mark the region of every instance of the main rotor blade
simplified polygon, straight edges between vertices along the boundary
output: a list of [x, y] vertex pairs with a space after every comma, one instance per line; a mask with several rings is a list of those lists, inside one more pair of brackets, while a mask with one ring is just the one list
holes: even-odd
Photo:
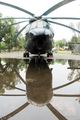
[[48, 22], [56, 24], [70, 29], [75, 31], [79, 33], [80, 33], [80, 31], [74, 28], [64, 24], [52, 21], [49, 20]]
[[15, 41], [21, 32], [25, 29], [28, 24], [26, 25], [14, 36], [13, 41]]
[[6, 28], [9, 26], [10, 26], [22, 23], [27, 22], [29, 21], [21, 21], [19, 22], [18, 22], [5, 26], [1, 28], [0, 29], [1, 30], [5, 29]]
[[63, 7], [62, 6], [74, 1], [76, 0], [64, 0], [60, 2], [53, 6], [41, 15], [41, 16], [45, 15], [44, 16], [49, 14], [53, 11], [59, 8], [59, 7]]
[[7, 120], [15, 115], [24, 109], [24, 108], [28, 106], [30, 104], [27, 102], [12, 112], [8, 114], [1, 118], [0, 119], [1, 120]]
[[80, 18], [72, 17], [47, 17], [47, 19], [59, 19], [72, 20], [80, 20]]
[[55, 116], [60, 120], [68, 120], [57, 110], [49, 103], [46, 105]]
[[4, 18], [0, 18], [0, 20], [11, 19], [29, 19], [31, 18], [19, 17], [6, 17]]
[[10, 7], [14, 8], [23, 12], [28, 14], [32, 16], [34, 16], [34, 14], [24, 9], [14, 5], [3, 2], [0, 1], [0, 4]]
[[60, 97], [80, 97], [80, 94], [53, 94], [53, 96]]

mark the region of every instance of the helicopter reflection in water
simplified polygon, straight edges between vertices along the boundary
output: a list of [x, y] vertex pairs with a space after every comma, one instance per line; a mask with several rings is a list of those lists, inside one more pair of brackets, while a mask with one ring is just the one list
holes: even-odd
[[43, 106], [49, 102], [51, 100], [52, 96], [52, 75], [51, 71], [48, 66], [47, 62], [43, 59], [40, 59], [35, 62], [35, 59], [32, 59], [30, 62], [26, 75], [26, 84], [27, 94], [28, 102], [34, 105], [39, 106]]

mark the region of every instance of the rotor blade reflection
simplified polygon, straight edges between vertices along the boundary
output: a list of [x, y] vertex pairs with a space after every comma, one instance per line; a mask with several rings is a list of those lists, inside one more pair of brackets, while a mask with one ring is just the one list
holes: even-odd
[[49, 14], [53, 11], [59, 8], [59, 7], [63, 7], [62, 6], [71, 2], [76, 1], [74, 0], [64, 0], [60, 2], [53, 6], [41, 15], [41, 16], [45, 15], [44, 16]]
[[20, 75], [17, 71], [18, 70], [14, 69], [15, 72], [22, 82], [26, 85], [26, 82]]
[[55, 116], [60, 120], [68, 120], [58, 111], [49, 103], [46, 105]]
[[80, 94], [53, 94], [53, 96], [60, 97], [80, 97]]
[[6, 120], [12, 117], [21, 111], [30, 104], [27, 102], [12, 112], [1, 118], [0, 119], [1, 120]]
[[14, 5], [3, 2], [0, 1], [0, 4], [10, 7], [14, 8], [21, 11], [26, 13], [32, 16], [34, 16], [34, 14], [24, 9]]
[[23, 91], [25, 92], [26, 90], [13, 86], [8, 84], [4, 82], [2, 83], [5, 84], [5, 85], [18, 90]]
[[26, 96], [26, 94], [0, 94], [0, 96]]
[[80, 81], [80, 77], [79, 77], [74, 80], [65, 84], [59, 86], [52, 89], [52, 90], [56, 90], [67, 86], [73, 83], [78, 81], [79, 79]]
[[79, 33], [80, 33], [80, 31], [74, 28], [64, 24], [52, 21], [49, 20], [48, 22], [52, 23], [65, 27], [73, 30]]

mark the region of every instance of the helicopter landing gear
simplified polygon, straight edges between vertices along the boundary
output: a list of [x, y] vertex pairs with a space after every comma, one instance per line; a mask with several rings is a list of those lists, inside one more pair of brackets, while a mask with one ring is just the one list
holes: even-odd
[[23, 57], [29, 57], [29, 52], [24, 52]]
[[46, 60], [48, 61], [47, 62], [49, 63], [53, 61], [53, 54], [51, 53], [47, 53], [47, 57], [51, 58]]
[[53, 54], [51, 53], [47, 53], [47, 57], [53, 57]]

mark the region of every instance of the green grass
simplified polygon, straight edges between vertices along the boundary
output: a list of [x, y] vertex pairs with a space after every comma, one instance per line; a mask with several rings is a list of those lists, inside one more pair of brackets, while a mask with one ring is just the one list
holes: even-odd
[[[53, 52], [53, 54], [71, 54], [71, 51], [57, 51], [57, 53]], [[14, 53], [23, 52], [25, 51], [18, 51], [14, 52], [16, 51], [12, 51], [9, 53], [13, 52]], [[0, 54], [3, 54], [8, 53], [10, 52], [1, 52]]]
[[57, 54], [71, 54], [71, 51], [57, 51], [56, 55]]

